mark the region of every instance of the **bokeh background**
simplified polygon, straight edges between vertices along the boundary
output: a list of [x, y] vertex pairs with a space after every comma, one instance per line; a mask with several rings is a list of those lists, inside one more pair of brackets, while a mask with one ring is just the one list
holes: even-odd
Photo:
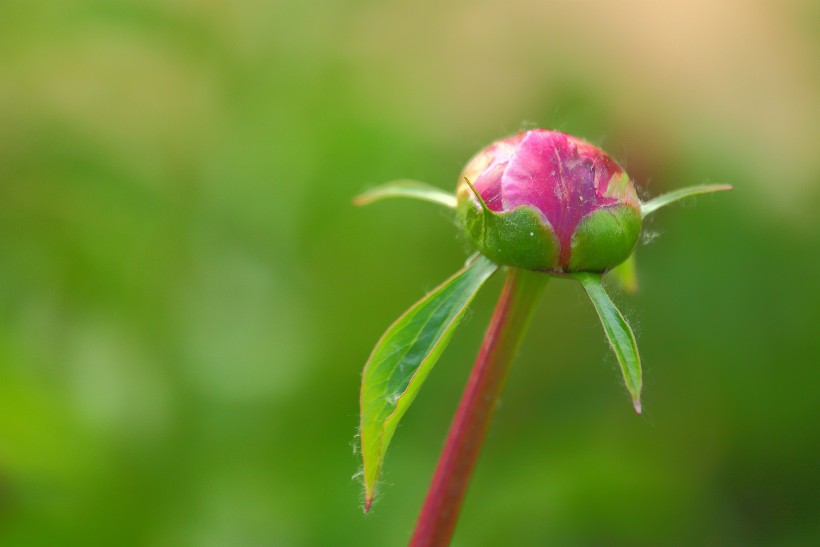
[[431, 204], [392, 201], [356, 210], [350, 198], [368, 187], [396, 178], [417, 178], [451, 189], [468, 156], [492, 140], [533, 126], [563, 130], [601, 145], [626, 166], [645, 197], [697, 182], [730, 182], [737, 190], [665, 210], [653, 217], [638, 255], [641, 292], [615, 295], [637, 330], [645, 368], [645, 415], [635, 416], [593, 311], [577, 285], [556, 280], [548, 287], [516, 365], [456, 532], [455, 545], [817, 545], [820, 540], [820, 330], [820, 221], [820, 9], [815, 1], [633, 2], [283, 0], [3, 0], [0, 4], [0, 544], [9, 545], [393, 546], [406, 543], [500, 284], [495, 278], [479, 298], [392, 442], [379, 501], [365, 516], [353, 448], [361, 367], [378, 337], [396, 316], [461, 265], [467, 253], [448, 214]]

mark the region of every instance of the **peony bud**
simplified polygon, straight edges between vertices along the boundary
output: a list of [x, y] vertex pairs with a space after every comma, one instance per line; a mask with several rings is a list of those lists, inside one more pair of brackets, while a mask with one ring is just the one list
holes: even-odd
[[628, 258], [637, 243], [642, 223], [641, 206], [630, 178], [614, 160], [598, 148], [582, 140], [559, 132], [536, 129], [493, 143], [473, 157], [464, 168], [457, 188], [458, 214], [467, 236], [480, 252], [496, 263], [534, 270], [561, 272], [602, 272], [614, 267]]

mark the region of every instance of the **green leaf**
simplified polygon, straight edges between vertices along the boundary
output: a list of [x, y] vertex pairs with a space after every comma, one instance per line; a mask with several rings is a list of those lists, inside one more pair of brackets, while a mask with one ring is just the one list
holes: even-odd
[[496, 270], [498, 266], [483, 257], [479, 256], [417, 303], [391, 325], [378, 342], [364, 368], [360, 404], [361, 419], [360, 440], [364, 467], [365, 509], [369, 509], [386, 451], [399, 421], [415, 397], [433, 366], [449, 342], [461, 317], [481, 286]]
[[383, 199], [396, 198], [408, 198], [431, 202], [451, 208], [455, 208], [457, 201], [455, 195], [443, 191], [429, 184], [417, 181], [409, 180], [397, 180], [369, 190], [354, 198], [353, 203], [358, 206], [364, 206]]
[[621, 369], [627, 389], [630, 393], [636, 412], [641, 413], [640, 395], [642, 384], [642, 378], [640, 358], [634, 335], [626, 320], [611, 300], [603, 287], [600, 275], [589, 273], [577, 273], [572, 275], [580, 281], [591, 300], [601, 321], [609, 343], [615, 354]]
[[638, 283], [635, 260], [635, 253], [633, 252], [626, 260], [614, 268], [609, 272], [618, 282], [621, 287], [627, 292], [631, 294], [638, 291]]
[[641, 205], [641, 214], [643, 219], [660, 208], [682, 199], [697, 195], [721, 191], [733, 190], [731, 185], [700, 185], [679, 189], [656, 197], [646, 202]]

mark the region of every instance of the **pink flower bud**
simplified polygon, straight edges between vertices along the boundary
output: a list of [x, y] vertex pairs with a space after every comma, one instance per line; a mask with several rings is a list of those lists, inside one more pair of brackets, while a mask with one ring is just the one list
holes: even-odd
[[566, 272], [588, 271], [599, 272], [608, 270], [628, 258], [637, 242], [641, 227], [640, 203], [630, 178], [613, 159], [598, 148], [582, 140], [559, 132], [536, 129], [493, 143], [471, 159], [463, 170], [457, 190], [459, 216], [468, 237], [480, 252], [497, 263], [535, 270]]

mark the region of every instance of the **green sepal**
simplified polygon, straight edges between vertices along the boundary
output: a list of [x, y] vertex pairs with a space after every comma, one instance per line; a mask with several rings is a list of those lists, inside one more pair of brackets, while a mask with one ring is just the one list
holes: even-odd
[[456, 197], [452, 194], [445, 192], [434, 186], [422, 182], [411, 180], [396, 180], [371, 189], [354, 198], [353, 203], [358, 206], [362, 206], [386, 199], [395, 198], [407, 198], [431, 202], [451, 208], [456, 208]]
[[642, 375], [640, 358], [634, 334], [626, 320], [607, 294], [601, 282], [601, 275], [583, 272], [572, 274], [581, 283], [593, 304], [600, 319], [608, 341], [613, 350], [622, 372], [625, 384], [631, 396], [634, 407], [637, 413], [641, 413], [640, 395], [642, 386]]
[[658, 196], [646, 202], [641, 205], [641, 214], [643, 219], [662, 207], [683, 199], [694, 196], [709, 193], [732, 190], [734, 188], [730, 185], [701, 185], [697, 186], [693, 186], [680, 189]]
[[616, 266], [629, 257], [638, 241], [642, 224], [640, 213], [633, 207], [625, 205], [617, 205], [595, 210], [582, 218], [572, 235], [569, 265], [569, 271], [603, 272]]
[[467, 180], [471, 192], [477, 199], [478, 205], [467, 195], [458, 201], [457, 214], [468, 238], [479, 252], [496, 263], [531, 270], [551, 270], [557, 266], [559, 254], [559, 242], [549, 223], [536, 208], [524, 205], [507, 212], [497, 213], [491, 210]]
[[465, 310], [483, 284], [497, 269], [497, 265], [483, 257], [479, 256], [417, 303], [394, 322], [377, 343], [364, 368], [361, 391], [360, 406], [361, 418], [360, 437], [365, 493], [365, 509], [369, 510], [386, 451], [398, 424], [434, 365], [449, 342]]

